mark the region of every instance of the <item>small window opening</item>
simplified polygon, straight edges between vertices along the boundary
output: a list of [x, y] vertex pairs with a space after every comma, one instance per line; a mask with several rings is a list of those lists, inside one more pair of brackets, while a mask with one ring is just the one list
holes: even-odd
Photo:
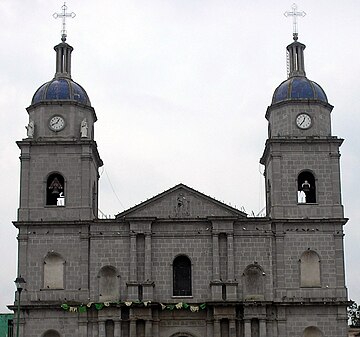
[[143, 285], [139, 285], [138, 288], [138, 297], [139, 301], [142, 301], [143, 299]]
[[54, 173], [49, 176], [47, 180], [46, 189], [46, 205], [63, 206], [65, 206], [64, 183], [64, 178], [61, 174], [57, 173]]
[[312, 173], [308, 171], [303, 171], [305, 172], [300, 173], [298, 177], [298, 203], [316, 203], [316, 190], [315, 179]]
[[222, 287], [222, 300], [226, 301], [226, 285], [223, 284]]

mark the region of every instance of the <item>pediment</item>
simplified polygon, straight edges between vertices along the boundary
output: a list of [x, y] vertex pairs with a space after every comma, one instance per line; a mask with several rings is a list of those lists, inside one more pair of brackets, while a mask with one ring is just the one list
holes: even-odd
[[125, 211], [118, 214], [116, 217], [118, 219], [127, 217], [136, 218], [147, 217], [160, 219], [189, 218], [227, 217], [246, 217], [245, 213], [195, 190], [183, 184], [180, 184], [160, 194], [155, 196], [148, 200]]

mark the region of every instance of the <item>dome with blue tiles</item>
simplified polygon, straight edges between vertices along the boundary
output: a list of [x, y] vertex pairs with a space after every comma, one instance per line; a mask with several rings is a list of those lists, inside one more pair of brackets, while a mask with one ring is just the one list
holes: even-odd
[[65, 42], [66, 39], [63, 35], [62, 42], [54, 47], [56, 54], [56, 72], [53, 79], [39, 87], [33, 96], [31, 105], [43, 102], [70, 101], [77, 102], [91, 107], [91, 105], [89, 98], [83, 87], [71, 79], [71, 53], [74, 48]]
[[326, 103], [328, 103], [327, 97], [320, 85], [313, 81], [309, 80], [306, 76], [304, 62], [304, 53], [305, 45], [297, 41], [297, 34], [294, 38], [294, 42], [287, 46], [288, 57], [289, 77], [278, 86], [275, 91], [272, 98], [272, 104], [287, 101], [320, 101]]
[[318, 100], [327, 103], [327, 97], [324, 91], [321, 86], [304, 76], [293, 76], [281, 83], [276, 89], [273, 95], [272, 104], [284, 101], [293, 100]]
[[49, 101], [61, 101], [66, 100], [78, 102], [86, 105], [91, 106], [89, 98], [86, 92], [82, 86], [72, 80], [68, 78], [54, 78], [54, 79], [44, 84], [38, 88], [34, 95], [32, 99], [32, 104]]

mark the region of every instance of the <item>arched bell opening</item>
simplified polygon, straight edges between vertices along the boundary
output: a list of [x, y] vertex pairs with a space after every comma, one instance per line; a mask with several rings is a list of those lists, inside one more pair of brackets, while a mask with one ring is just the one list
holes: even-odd
[[57, 172], [49, 175], [46, 182], [46, 205], [51, 206], [65, 206], [65, 180], [63, 176], [59, 173]]
[[298, 196], [298, 203], [316, 203], [316, 183], [314, 175], [309, 171], [302, 171], [298, 176], [297, 182]]

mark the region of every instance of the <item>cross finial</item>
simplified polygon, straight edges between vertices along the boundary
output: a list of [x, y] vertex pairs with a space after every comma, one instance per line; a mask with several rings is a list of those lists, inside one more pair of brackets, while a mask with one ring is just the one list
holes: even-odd
[[53, 16], [55, 19], [60, 18], [62, 19], [62, 29], [61, 34], [62, 32], [62, 37], [61, 39], [64, 43], [66, 40], [67, 35], [66, 28], [66, 18], [68, 17], [73, 18], [77, 15], [73, 12], [69, 13], [67, 13], [67, 8], [65, 1], [64, 4], [61, 8], [62, 9], [62, 13], [54, 13]]
[[292, 6], [292, 11], [287, 11], [283, 14], [287, 17], [292, 16], [293, 18], [293, 39], [296, 41], [298, 38], [297, 21], [297, 17], [303, 17], [307, 14], [303, 11], [297, 11], [297, 6], [294, 2]]

